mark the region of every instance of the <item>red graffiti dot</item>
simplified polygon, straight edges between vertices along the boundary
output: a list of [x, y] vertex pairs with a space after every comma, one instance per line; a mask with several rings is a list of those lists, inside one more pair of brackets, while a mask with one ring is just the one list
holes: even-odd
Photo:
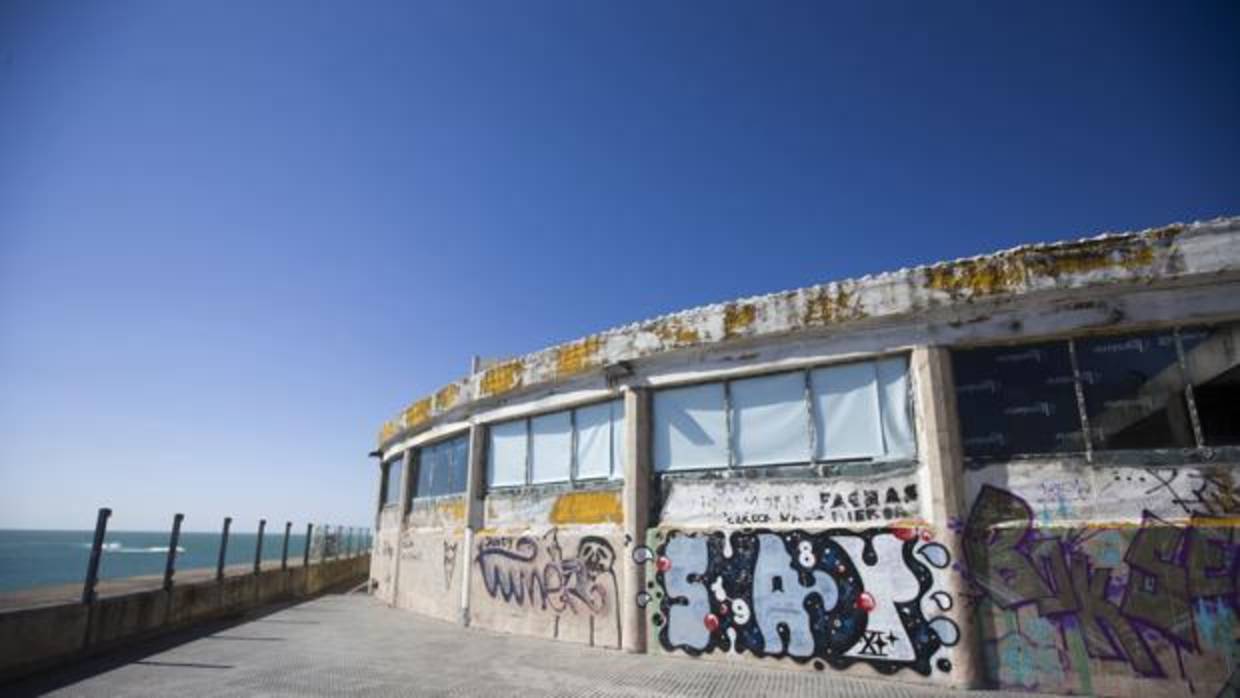
[[922, 541], [929, 542], [932, 538], [932, 533], [927, 529], [921, 530], [921, 537]]
[[902, 541], [907, 541], [912, 540], [916, 537], [917, 533], [916, 529], [909, 527], [896, 527], [892, 529], [893, 535]]
[[859, 596], [855, 604], [857, 608], [869, 613], [873, 611], [876, 606], [876, 602], [872, 595], [868, 592], [862, 592]]
[[660, 556], [656, 563], [657, 570], [662, 573], [666, 573], [672, 566], [670, 559], [665, 556]]
[[712, 633], [718, 630], [720, 623], [718, 617], [714, 614], [707, 614], [704, 618], [704, 626]]

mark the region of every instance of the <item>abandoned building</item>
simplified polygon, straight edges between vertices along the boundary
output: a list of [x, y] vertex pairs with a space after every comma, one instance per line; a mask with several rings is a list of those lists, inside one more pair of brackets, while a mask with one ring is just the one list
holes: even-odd
[[380, 432], [376, 544], [370, 572], [377, 596], [395, 607], [490, 630], [648, 653], [674, 653], [702, 661], [757, 662], [801, 671], [846, 672], [957, 687], [993, 686], [1069, 694], [1235, 696], [1240, 689], [1240, 609], [1237, 584], [1240, 553], [1240, 217], [1007, 251], [703, 307], [611, 330], [512, 360], [488, 364], [409, 407]]

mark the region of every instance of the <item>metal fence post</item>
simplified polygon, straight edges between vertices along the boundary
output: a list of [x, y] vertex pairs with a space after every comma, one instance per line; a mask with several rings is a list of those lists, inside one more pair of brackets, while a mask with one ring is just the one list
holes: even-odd
[[224, 580], [226, 554], [229, 535], [229, 531], [232, 519], [231, 517], [225, 517], [223, 527], [217, 566], [217, 573], [216, 577], [218, 581]]
[[260, 519], [258, 530], [254, 566], [254, 572], [256, 575], [260, 573], [261, 567], [261, 558], [266, 520], [264, 519]]
[[112, 509], [104, 507], [98, 510], [95, 532], [82, 595], [82, 603], [89, 604], [95, 600], [95, 591], [100, 563], [103, 543], [105, 538], [108, 518], [112, 515]]
[[174, 515], [173, 526], [171, 532], [166, 561], [166, 565], [164, 574], [163, 587], [165, 591], [170, 591], [173, 584], [173, 577], [175, 570], [175, 561], [178, 549], [180, 530], [184, 515], [180, 513]]
[[310, 558], [311, 546], [313, 527], [313, 523], [308, 523], [306, 529], [306, 533], [303, 560], [303, 567], [308, 569]]
[[289, 539], [292, 523], [291, 521], [287, 521], [285, 526], [281, 562], [281, 570], [287, 570], [287, 563]]

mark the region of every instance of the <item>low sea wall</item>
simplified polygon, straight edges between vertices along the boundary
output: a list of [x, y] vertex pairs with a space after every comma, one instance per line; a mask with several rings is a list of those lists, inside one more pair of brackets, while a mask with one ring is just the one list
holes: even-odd
[[313, 562], [309, 567], [267, 570], [215, 580], [173, 585], [172, 590], [156, 589], [98, 598], [93, 604], [73, 603], [0, 611], [0, 682], [198, 623], [237, 615], [269, 603], [312, 596], [331, 588], [366, 580], [370, 566], [370, 555], [364, 555]]

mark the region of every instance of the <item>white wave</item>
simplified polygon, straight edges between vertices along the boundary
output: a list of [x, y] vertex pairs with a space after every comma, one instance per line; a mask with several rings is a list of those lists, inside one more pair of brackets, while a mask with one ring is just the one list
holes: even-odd
[[[108, 553], [123, 553], [127, 554], [140, 553], [168, 553], [168, 546], [130, 547], [126, 547], [122, 542], [116, 541], [114, 542], [105, 542], [101, 547], [101, 551]], [[177, 553], [185, 553], [185, 547], [177, 545]], [[84, 543], [83, 547], [90, 548], [92, 544]]]

